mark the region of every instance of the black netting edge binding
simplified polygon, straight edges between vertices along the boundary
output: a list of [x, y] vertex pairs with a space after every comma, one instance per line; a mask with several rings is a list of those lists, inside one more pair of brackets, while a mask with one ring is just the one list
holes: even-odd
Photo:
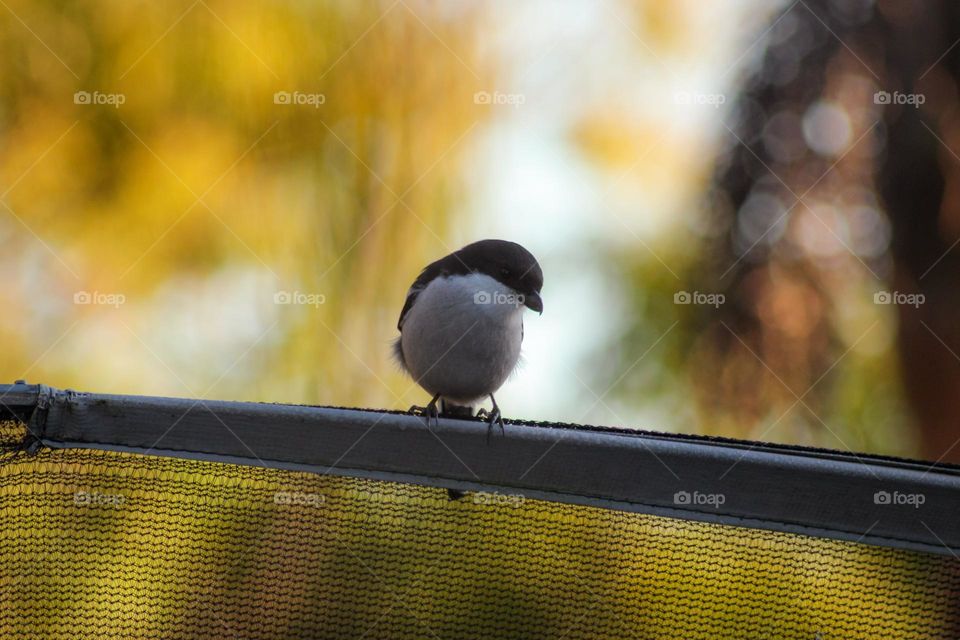
[[[749, 440], [719, 436], [680, 433], [599, 425], [515, 419], [504, 418], [505, 423], [522, 426], [605, 433], [624, 436], [642, 436], [670, 441], [685, 441], [710, 444], [755, 450], [759, 449], [848, 459], [853, 456], [861, 460], [892, 462], [902, 464], [922, 465], [924, 469], [960, 472], [960, 464], [941, 462], [931, 462], [891, 455], [858, 452], [854, 453], [819, 447]], [[286, 406], [413, 416], [418, 414], [402, 410], [323, 405], [253, 402], [253, 404], [281, 407]], [[486, 420], [480, 417], [445, 417], [441, 413], [441, 417], [486, 424]]]
[[[677, 433], [671, 432], [600, 425], [568, 423], [504, 418], [507, 424], [539, 428], [565, 429], [575, 431], [605, 433], [627, 437], [639, 436], [670, 441], [679, 441], [709, 444], [752, 450], [765, 450], [826, 458], [861, 461], [889, 462], [904, 465], [917, 465], [925, 470], [960, 473], [960, 464], [926, 461], [898, 456], [880, 454], [842, 451], [828, 448], [758, 441], [718, 436]], [[227, 401], [236, 403], [280, 408], [289, 407], [310, 408], [394, 415], [413, 416], [418, 415], [406, 410], [309, 404], [241, 401]], [[36, 409], [47, 411], [56, 397], [63, 397], [68, 403], [71, 398], [94, 395], [69, 389], [59, 390], [40, 383]], [[41, 430], [33, 426], [33, 416], [30, 422], [32, 431], [42, 436], [46, 415], [42, 414], [36, 418]], [[464, 417], [459, 415], [447, 419], [486, 424], [484, 419], [476, 417]]]

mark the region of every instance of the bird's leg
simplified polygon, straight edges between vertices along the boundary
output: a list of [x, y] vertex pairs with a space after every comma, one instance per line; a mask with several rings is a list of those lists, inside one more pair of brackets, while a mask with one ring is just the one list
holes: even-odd
[[409, 413], [425, 416], [427, 429], [430, 429], [430, 421], [432, 417], [435, 421], [439, 428], [439, 417], [438, 404], [441, 394], [437, 393], [425, 407], [414, 405], [409, 409]]
[[476, 416], [481, 417], [488, 418], [487, 442], [489, 442], [492, 431], [495, 424], [499, 425], [502, 434], [505, 434], [504, 422], [499, 408], [493, 395], [489, 394], [492, 404], [492, 409], [489, 413], [484, 409], [479, 410]]

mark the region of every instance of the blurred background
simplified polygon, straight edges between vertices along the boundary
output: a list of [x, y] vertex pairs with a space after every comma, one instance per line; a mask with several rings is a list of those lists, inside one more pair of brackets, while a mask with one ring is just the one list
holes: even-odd
[[393, 408], [425, 403], [426, 397], [388, 358], [407, 288], [425, 264], [477, 238], [503, 237], [525, 244], [543, 264], [545, 314], [527, 314], [524, 362], [497, 399], [508, 416], [725, 436], [960, 461], [960, 309], [955, 292], [960, 260], [960, 122], [958, 112], [960, 9], [945, 1], [650, 1], [490, 2], [402, 0], [315, 3], [191, 0], [164, 2], [1, 0], [0, 10], [0, 302], [0, 376], [90, 391]]

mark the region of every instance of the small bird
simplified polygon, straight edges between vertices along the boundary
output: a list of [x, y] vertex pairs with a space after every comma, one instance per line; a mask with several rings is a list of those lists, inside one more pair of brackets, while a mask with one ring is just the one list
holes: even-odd
[[426, 266], [410, 288], [398, 322], [400, 337], [393, 343], [394, 354], [401, 367], [433, 397], [428, 406], [410, 408], [427, 416], [427, 423], [441, 414], [473, 415], [473, 406], [489, 397], [492, 403], [492, 412], [481, 411], [478, 415], [488, 418], [488, 436], [495, 423], [504, 429], [503, 417], [493, 395], [509, 377], [518, 362], [523, 335], [523, 312], [525, 307], [542, 314], [543, 306], [540, 294], [543, 283], [542, 271], [535, 257], [520, 244], [502, 240], [488, 239], [472, 243]]

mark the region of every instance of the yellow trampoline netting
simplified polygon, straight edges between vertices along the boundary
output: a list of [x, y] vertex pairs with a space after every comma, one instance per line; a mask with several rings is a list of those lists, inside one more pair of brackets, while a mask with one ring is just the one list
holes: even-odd
[[[41, 448], [38, 452], [10, 451], [0, 465], [0, 636], [40, 638], [645, 638], [649, 639], [794, 638], [799, 639], [960, 638], [960, 559], [786, 533], [691, 521], [491, 493], [471, 493], [453, 500], [444, 489], [391, 482], [99, 450]], [[5, 422], [1, 431], [4, 445], [16, 445], [25, 437], [23, 424]]]

